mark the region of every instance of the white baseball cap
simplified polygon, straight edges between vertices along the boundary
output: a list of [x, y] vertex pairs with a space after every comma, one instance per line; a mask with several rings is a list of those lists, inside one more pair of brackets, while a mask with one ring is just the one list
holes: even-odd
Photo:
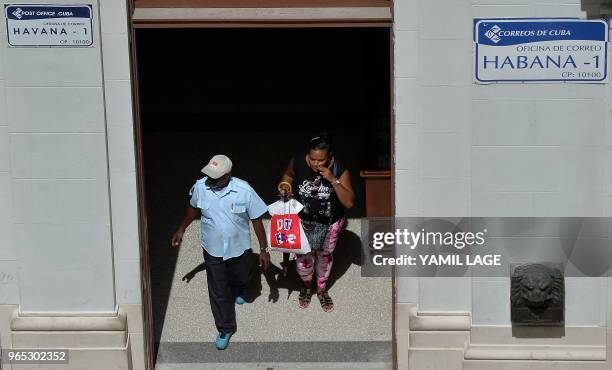
[[209, 177], [213, 179], [217, 179], [226, 174], [230, 172], [232, 168], [232, 162], [227, 156], [223, 155], [214, 155], [209, 162], [201, 171]]

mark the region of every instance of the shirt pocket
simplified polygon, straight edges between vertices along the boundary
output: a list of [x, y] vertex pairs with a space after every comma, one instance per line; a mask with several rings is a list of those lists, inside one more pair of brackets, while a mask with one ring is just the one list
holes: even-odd
[[210, 201], [202, 200], [198, 200], [198, 206], [201, 210], [201, 221], [207, 223], [211, 223], [212, 221], [211, 205]]
[[236, 203], [232, 204], [231, 210], [232, 218], [236, 221], [242, 221], [249, 217], [247, 217], [247, 208], [246, 204], [245, 204]]

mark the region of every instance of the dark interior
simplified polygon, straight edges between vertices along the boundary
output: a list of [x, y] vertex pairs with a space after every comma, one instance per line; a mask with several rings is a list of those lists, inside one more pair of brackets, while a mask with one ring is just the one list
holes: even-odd
[[390, 33], [388, 28], [308, 28], [275, 29], [137, 29], [137, 54], [149, 240], [155, 339], [159, 342], [177, 253], [169, 248], [170, 238], [178, 224], [187, 201], [187, 191], [203, 175], [200, 170], [213, 154], [227, 154], [234, 162], [233, 175], [249, 182], [267, 204], [276, 200], [276, 185], [291, 156], [304, 153], [309, 138], [324, 129], [332, 135], [334, 155], [349, 168], [356, 195], [356, 206], [347, 213], [349, 217], [365, 217], [363, 182], [359, 175], [360, 170], [390, 169]]

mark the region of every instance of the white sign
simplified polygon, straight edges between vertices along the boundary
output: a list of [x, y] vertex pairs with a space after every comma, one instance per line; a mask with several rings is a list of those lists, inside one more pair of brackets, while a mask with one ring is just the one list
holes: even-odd
[[92, 20], [93, 16], [91, 5], [43, 5], [25, 4], [23, 5], [5, 5], [5, 14], [8, 42], [9, 46], [19, 46], [74, 47], [89, 47], [93, 46]]
[[475, 22], [475, 78], [477, 83], [523, 82], [598, 82], [602, 83], [607, 81], [607, 52], [608, 30], [607, 23], [601, 20], [590, 20], [548, 18], [544, 19], [482, 19]]

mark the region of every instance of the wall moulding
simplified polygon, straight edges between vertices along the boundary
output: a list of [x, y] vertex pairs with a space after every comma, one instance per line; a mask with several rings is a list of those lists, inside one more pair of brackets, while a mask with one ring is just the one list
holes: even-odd
[[469, 331], [471, 326], [471, 316], [470, 312], [464, 311], [418, 311], [414, 306], [410, 311], [410, 318], [409, 323], [410, 331]]
[[26, 348], [68, 349], [68, 363], [60, 365], [68, 370], [89, 368], [93, 369], [92, 364], [104, 364], [94, 368], [133, 369], [133, 356], [132, 333], [128, 333], [127, 316], [123, 309], [114, 316], [22, 316], [16, 307], [8, 325], [10, 334], [7, 348], [19, 349]]
[[534, 360], [557, 361], [581, 361], [606, 362], [606, 329], [602, 327], [566, 327], [562, 328], [546, 327], [516, 327], [502, 326], [498, 327], [490, 326], [477, 327], [471, 327], [470, 340], [466, 349], [465, 360]]
[[532, 361], [547, 361], [550, 365], [557, 361], [577, 365], [581, 363], [587, 368], [604, 369], [609, 365], [607, 354], [606, 327], [566, 327], [562, 328], [540, 327], [482, 326], [471, 326], [471, 312], [455, 311], [419, 311], [415, 305], [409, 308], [409, 350], [463, 350], [465, 363], [480, 368], [474, 364], [491, 364], [498, 361]]

